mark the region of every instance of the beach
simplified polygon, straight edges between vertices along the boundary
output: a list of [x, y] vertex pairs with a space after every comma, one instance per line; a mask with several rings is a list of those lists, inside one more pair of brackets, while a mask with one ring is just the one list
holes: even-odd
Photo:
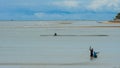
[[[95, 21], [0, 21], [0, 68], [81, 68], [79, 67], [86, 68], [120, 68], [120, 58], [119, 60], [120, 54], [120, 37], [120, 24], [113, 24], [99, 23]], [[98, 55], [98, 58], [90, 59], [89, 48], [90, 46], [94, 48], [95, 51], [100, 52]], [[54, 36], [54, 33], [57, 33], [57, 36]]]

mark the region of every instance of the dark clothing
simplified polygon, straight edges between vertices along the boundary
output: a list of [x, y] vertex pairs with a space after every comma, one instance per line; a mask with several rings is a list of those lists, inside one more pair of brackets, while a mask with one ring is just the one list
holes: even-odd
[[57, 36], [57, 33], [55, 33], [54, 36]]
[[91, 49], [90, 52], [90, 56], [93, 57], [93, 49]]
[[93, 49], [90, 49], [90, 57], [93, 57]]

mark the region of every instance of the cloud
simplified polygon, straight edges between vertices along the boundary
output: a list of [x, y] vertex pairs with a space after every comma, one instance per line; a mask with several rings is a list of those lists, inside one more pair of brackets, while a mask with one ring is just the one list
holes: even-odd
[[41, 12], [37, 12], [39, 13], [35, 13], [34, 16], [38, 17], [38, 18], [43, 20], [46, 19], [44, 20], [56, 19], [60, 19], [64, 16], [62, 14], [56, 13], [49, 13]]
[[120, 10], [119, 8], [120, 6], [120, 0], [93, 0], [90, 4], [89, 6], [88, 4], [88, 8], [96, 11], [96, 10], [107, 9], [116, 10]]
[[34, 16], [38, 18], [36, 19], [43, 20], [109, 20], [113, 19], [114, 15], [115, 14], [108, 14], [110, 13], [106, 14], [102, 14], [98, 13], [99, 14], [87, 13], [77, 13], [67, 14], [53, 13], [51, 15], [51, 13], [37, 12], [39, 13], [35, 13]]
[[33, 14], [41, 20], [78, 20], [83, 17], [82, 16], [82, 15], [78, 13], [74, 14], [73, 12], [73, 14], [69, 13], [71, 14], [67, 13], [49, 13], [40, 12]]
[[52, 13], [54, 14], [49, 13], [39, 12], [40, 13], [35, 13], [34, 15], [41, 18], [44, 17], [52, 17], [56, 16], [57, 17], [61, 17], [61, 15], [60, 14]]
[[66, 8], [78, 8], [80, 6], [80, 2], [77, 0], [60, 0], [62, 1], [53, 2], [53, 5], [55, 5], [59, 7]]
[[[104, 14], [109, 14], [107, 15], [115, 13], [116, 14], [120, 11], [120, 0], [34, 0], [36, 1], [30, 0], [0, 0], [0, 19], [17, 19], [17, 20], [19, 19], [24, 20], [22, 19], [26, 20], [24, 19], [30, 20], [32, 19], [37, 20], [35, 19], [42, 20], [67, 20], [65, 19], [69, 20], [84, 19], [88, 19], [92, 18], [97, 19], [95, 18], [101, 15], [100, 20], [101, 18], [103, 19], [105, 18]], [[92, 15], [93, 13], [93, 17], [89, 17], [91, 18], [88, 17]], [[111, 16], [115, 16], [116, 15], [111, 15]], [[109, 15], [108, 19], [110, 17]], [[101, 16], [103, 15], [104, 17]], [[101, 12], [102, 10], [102, 14]], [[97, 15], [98, 14], [100, 15]]]

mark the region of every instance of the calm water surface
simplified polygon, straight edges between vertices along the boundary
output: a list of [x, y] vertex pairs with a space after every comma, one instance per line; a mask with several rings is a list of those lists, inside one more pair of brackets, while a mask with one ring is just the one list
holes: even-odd
[[[98, 23], [95, 21], [1, 21], [0, 24], [0, 68], [81, 68], [79, 67], [88, 68], [120, 68], [120, 58], [119, 60], [120, 54], [120, 28], [113, 27], [109, 28], [87, 28], [81, 27], [83, 28], [78, 28], [78, 26], [120, 26], [120, 24], [106, 24]], [[98, 58], [94, 59], [91, 60], [89, 56], [89, 48], [91, 45], [94, 49], [96, 51], [101, 52], [98, 54]], [[62, 36], [53, 36], [54, 33], [56, 33]], [[74, 25], [74, 28], [70, 28], [71, 26], [73, 27]]]

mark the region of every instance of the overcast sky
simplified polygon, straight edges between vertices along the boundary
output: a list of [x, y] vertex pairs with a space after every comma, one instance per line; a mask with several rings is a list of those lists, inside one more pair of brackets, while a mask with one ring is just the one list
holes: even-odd
[[12, 20], [10, 19], [19, 20], [112, 20], [117, 13], [120, 12], [120, 0], [0, 0], [0, 20]]

